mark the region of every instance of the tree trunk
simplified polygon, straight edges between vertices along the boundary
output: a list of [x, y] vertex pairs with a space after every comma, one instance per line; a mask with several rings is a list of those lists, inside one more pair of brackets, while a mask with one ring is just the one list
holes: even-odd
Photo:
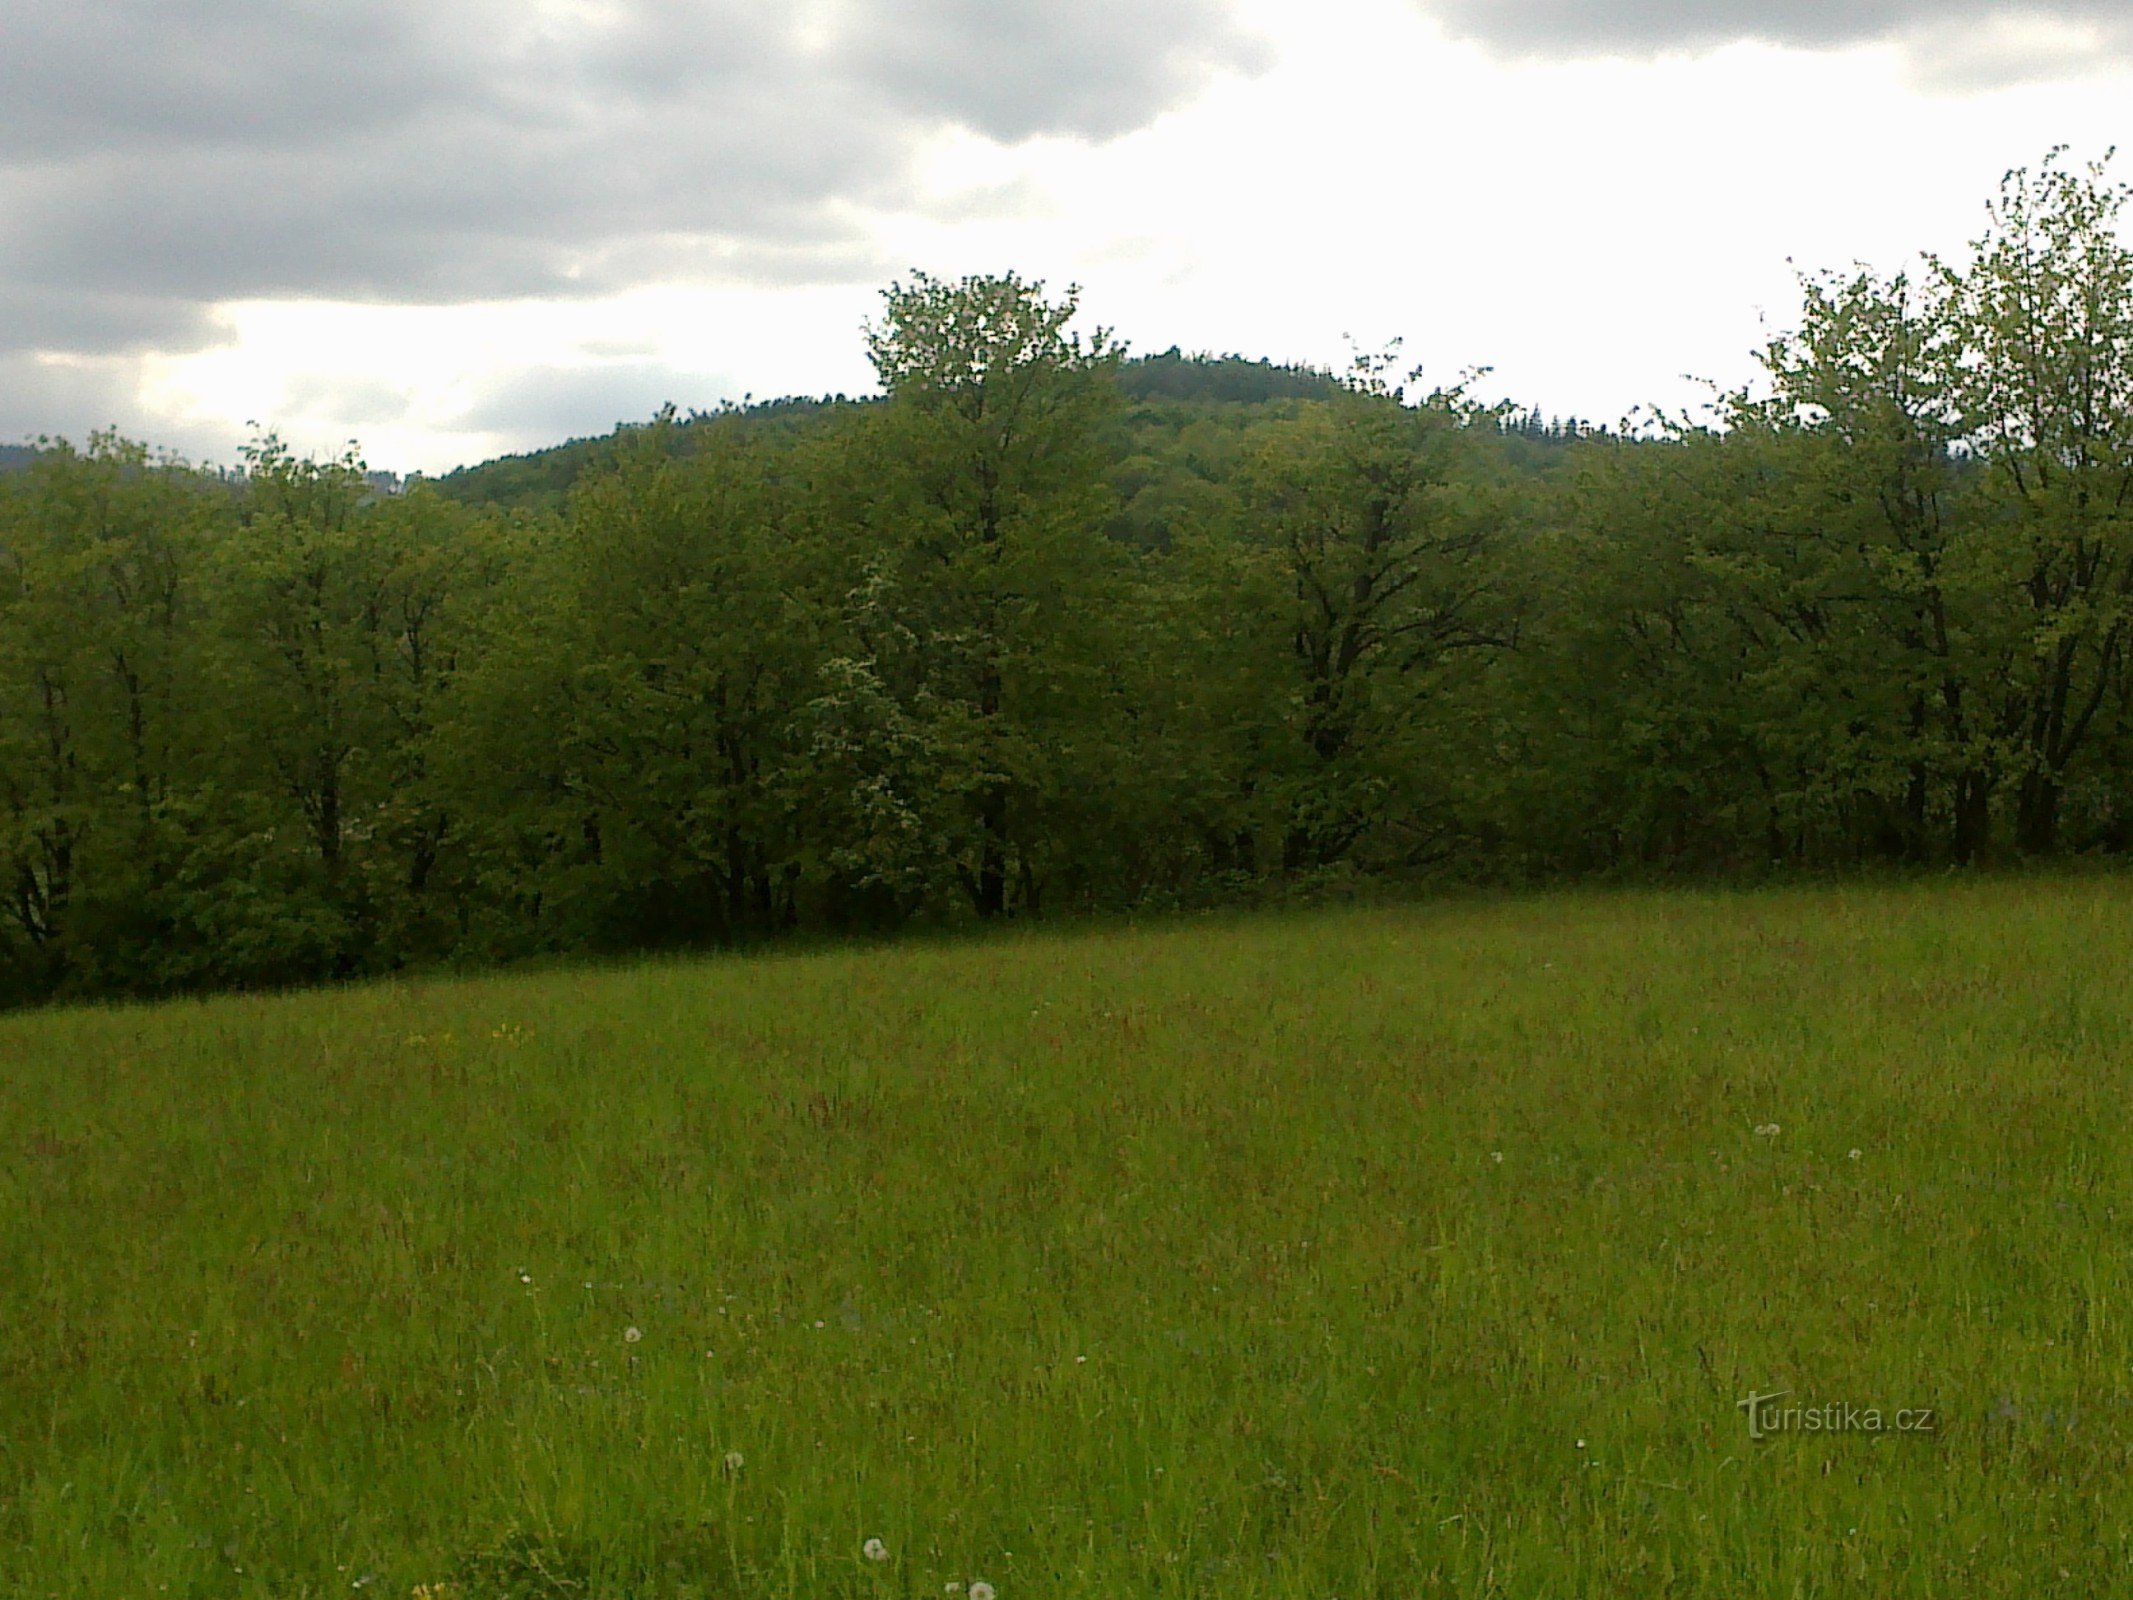
[[1991, 828], [1990, 805], [1992, 782], [1987, 774], [1975, 770], [1958, 774], [1955, 787], [1952, 850], [1953, 858], [1959, 865], [1970, 865], [1982, 860], [1989, 851]]
[[342, 833], [340, 784], [337, 764], [327, 763], [322, 766], [320, 788], [317, 796], [315, 836], [322, 863], [330, 874], [337, 874], [341, 864]]
[[965, 880], [974, 908], [980, 917], [988, 920], [1005, 916], [1007, 909], [1007, 851], [1006, 844], [1008, 797], [1005, 784], [987, 784], [979, 794], [976, 808], [980, 839], [978, 864], [974, 874], [965, 874]]
[[2018, 801], [2017, 838], [2019, 849], [2026, 855], [2049, 855], [2057, 850], [2063, 786], [2051, 772], [2039, 769], [2025, 775]]

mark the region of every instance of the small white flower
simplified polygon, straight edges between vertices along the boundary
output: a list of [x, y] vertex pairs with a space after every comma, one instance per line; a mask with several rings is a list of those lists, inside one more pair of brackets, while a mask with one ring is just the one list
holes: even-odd
[[969, 1600], [995, 1600], [995, 1591], [992, 1585], [985, 1581], [979, 1580], [971, 1584], [969, 1591]]
[[532, 1280], [529, 1273], [521, 1272], [519, 1278], [522, 1284], [531, 1284]]
[[863, 1543], [862, 1552], [866, 1559], [876, 1562], [882, 1562], [889, 1559], [889, 1551], [880, 1538], [869, 1538]]
[[950, 1580], [945, 1586], [945, 1593], [954, 1594], [960, 1592], [963, 1587], [962, 1582]]
[[1078, 1355], [1074, 1358], [1077, 1364], [1085, 1364], [1088, 1358], [1084, 1355]]
[[1848, 1152], [1848, 1159], [1856, 1161], [1861, 1159], [1862, 1153], [1860, 1149], [1854, 1148]]
[[629, 1326], [624, 1331], [623, 1336], [624, 1342], [632, 1344], [639, 1342], [643, 1336], [640, 1329], [634, 1326]]
[[818, 1319], [814, 1323], [814, 1327], [819, 1330], [826, 1327], [826, 1321]]
[[1586, 1448], [1586, 1441], [1581, 1438], [1576, 1441], [1576, 1448], [1582, 1450]]
[[737, 1450], [731, 1450], [724, 1456], [724, 1469], [729, 1474], [736, 1474], [741, 1471], [745, 1463], [743, 1454]]
[[1781, 1130], [1779, 1125], [1773, 1122], [1759, 1125], [1753, 1130], [1756, 1137], [1771, 1138], [1777, 1137]]
[[1501, 1164], [1504, 1160], [1504, 1154], [1500, 1151], [1496, 1151], [1491, 1154], [1492, 1163]]

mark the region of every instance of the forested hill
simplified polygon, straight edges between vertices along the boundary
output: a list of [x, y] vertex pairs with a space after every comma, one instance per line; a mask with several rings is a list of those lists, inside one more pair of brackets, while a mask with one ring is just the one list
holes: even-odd
[[[1128, 402], [1160, 409], [1169, 404], [1223, 409], [1297, 399], [1325, 399], [1338, 390], [1338, 381], [1325, 371], [1234, 355], [1187, 355], [1174, 347], [1159, 354], [1125, 360], [1116, 368], [1116, 386]], [[613, 464], [629, 439], [647, 432], [650, 422], [620, 424], [614, 432], [465, 467], [431, 481], [441, 494], [463, 503], [555, 508], [585, 472]], [[795, 397], [689, 413], [658, 435], [682, 453], [693, 446], [695, 431], [712, 420], [755, 427], [800, 428], [841, 411], [874, 406], [878, 401], [840, 396]]]
[[37, 453], [33, 447], [22, 445], [0, 444], [0, 472], [15, 470], [27, 467], [36, 457]]
[[1337, 391], [1338, 381], [1333, 375], [1314, 368], [1277, 364], [1264, 359], [1248, 359], [1239, 355], [1185, 355], [1175, 346], [1162, 353], [1123, 361], [1117, 373], [1118, 386], [1129, 400], [1143, 402], [1160, 399], [1217, 404], [1258, 404], [1287, 399], [1327, 399]]
[[670, 418], [619, 424], [613, 432], [468, 466], [427, 481], [444, 497], [466, 504], [524, 507], [559, 507], [570, 488], [587, 472], [614, 465], [631, 440], [656, 436], [678, 455], [689, 452], [697, 430], [711, 421], [773, 431], [800, 428], [834, 413], [870, 403], [840, 396], [789, 397], [704, 411], [670, 414]]

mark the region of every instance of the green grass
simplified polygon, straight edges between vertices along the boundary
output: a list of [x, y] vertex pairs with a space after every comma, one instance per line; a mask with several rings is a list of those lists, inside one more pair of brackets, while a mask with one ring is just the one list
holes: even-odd
[[[2133, 882], [2096, 879], [1692, 894], [1609, 894], [1123, 929], [0, 1018], [0, 1595], [64, 1597], [388, 1595], [930, 1597], [983, 1578], [1006, 1600], [1085, 1596], [2092, 1595], [2133, 1590], [2133, 956]], [[1784, 1390], [1789, 1404], [1936, 1409], [1934, 1433], [1749, 1436], [1742, 1396]]]

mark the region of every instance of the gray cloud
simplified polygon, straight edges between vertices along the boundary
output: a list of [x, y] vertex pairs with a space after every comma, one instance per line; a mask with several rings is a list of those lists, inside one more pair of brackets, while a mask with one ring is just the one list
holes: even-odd
[[838, 52], [850, 71], [879, 83], [914, 108], [955, 108], [955, 118], [996, 139], [1012, 141], [1043, 133], [1104, 137], [1126, 132], [1169, 103], [1180, 87], [1228, 67], [1260, 68], [1268, 63], [1255, 43], [1236, 34], [1216, 0], [1085, 0], [1064, 4], [1002, 4], [997, 0], [928, 0], [921, 5], [868, 7]]
[[1103, 139], [1149, 120], [1214, 73], [1258, 62], [1219, 0], [993, 0], [441, 0], [16, 0], [0, 57], [0, 351], [122, 351], [196, 344], [208, 330], [203, 307], [237, 298], [317, 296], [430, 303], [593, 292], [668, 277], [837, 282], [876, 269], [848, 207], [910, 203], [912, 151], [928, 132], [957, 124], [1010, 141], [1039, 133]]
[[204, 304], [170, 296], [100, 292], [77, 284], [68, 288], [36, 282], [12, 283], [0, 277], [0, 350], [30, 342], [9, 338], [11, 330], [34, 330], [42, 335], [35, 347], [93, 356], [127, 352], [151, 345], [173, 353], [199, 349], [216, 342], [227, 332], [223, 323]]
[[2092, 49], [1996, 48], [1997, 63], [1979, 51], [1979, 30], [2035, 23], [2057, 30], [2090, 30], [2096, 43], [2113, 52], [2133, 51], [2133, 29], [2122, 0], [1865, 0], [1539, 0], [1419, 0], [1451, 32], [1508, 54], [1539, 57], [1647, 56], [1752, 41], [1817, 49], [1891, 40], [1903, 44], [1915, 70], [1927, 78], [1946, 77], [1974, 84], [2031, 77], [2063, 70], [2089, 70], [2096, 65]]
[[[145, 419], [136, 399], [139, 378], [138, 361], [121, 355], [56, 360], [25, 353], [0, 350], [0, 443], [21, 443], [38, 434], [84, 440], [92, 430], [114, 426], [134, 437], [146, 436]], [[154, 429], [156, 440], [182, 449], [202, 442], [195, 439], [172, 439], [168, 428]]]

